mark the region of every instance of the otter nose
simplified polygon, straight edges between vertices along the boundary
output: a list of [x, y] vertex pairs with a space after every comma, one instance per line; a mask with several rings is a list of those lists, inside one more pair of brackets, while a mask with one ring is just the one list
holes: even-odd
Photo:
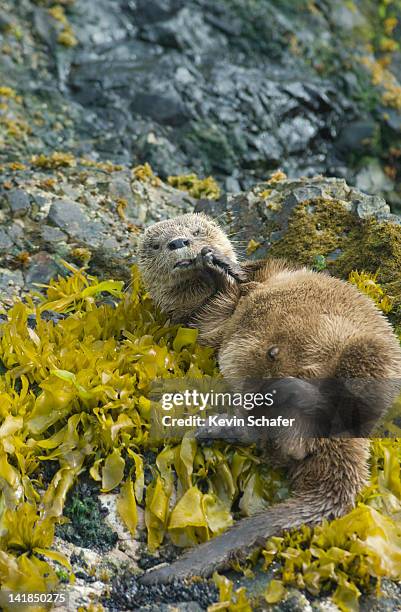
[[184, 247], [189, 246], [189, 240], [184, 238], [178, 238], [169, 242], [167, 246], [171, 250], [176, 250]]

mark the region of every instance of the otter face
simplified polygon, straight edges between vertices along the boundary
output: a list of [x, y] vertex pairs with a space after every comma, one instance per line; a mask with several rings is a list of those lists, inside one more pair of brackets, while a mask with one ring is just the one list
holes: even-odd
[[189, 213], [167, 220], [156, 223], [145, 230], [140, 243], [138, 254], [138, 263], [145, 282], [151, 294], [157, 300], [161, 287], [172, 286], [196, 278], [199, 273], [195, 268], [194, 260], [204, 247], [209, 246], [217, 248], [221, 253], [235, 261], [237, 260], [233, 247], [225, 234], [213, 220], [202, 213]]

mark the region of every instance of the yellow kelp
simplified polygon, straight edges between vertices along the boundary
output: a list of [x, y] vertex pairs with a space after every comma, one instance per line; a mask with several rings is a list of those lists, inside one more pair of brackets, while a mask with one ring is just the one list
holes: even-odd
[[[260, 459], [251, 451], [218, 444], [213, 448], [200, 448], [193, 439], [152, 449], [160, 451], [153, 467], [154, 479], [145, 491], [142, 452], [149, 448], [150, 411], [149, 390], [154, 379], [218, 375], [213, 350], [196, 345], [197, 331], [170, 325], [156, 310], [141, 285], [137, 270], [133, 271], [132, 293], [122, 293], [122, 282], [101, 281], [67, 265], [72, 275], [51, 282], [46, 289], [46, 297], [39, 304], [32, 299], [17, 303], [7, 312], [8, 320], [0, 326], [0, 356], [3, 373], [0, 377], [0, 480], [1, 486], [0, 515], [5, 536], [2, 563], [36, 564], [32, 577], [43, 571], [36, 590], [52, 588], [55, 573], [36, 557], [37, 553], [66, 565], [66, 560], [51, 548], [55, 523], [61, 521], [67, 494], [81, 472], [87, 470], [103, 492], [119, 490], [117, 508], [128, 529], [134, 535], [137, 521], [137, 504], [144, 504], [149, 546], [153, 551], [168, 535], [179, 547], [203, 541], [224, 530], [233, 522], [231, 508], [233, 501], [244, 493], [241, 509], [250, 512], [256, 499], [264, 503], [284, 488], [278, 476], [260, 468]], [[57, 469], [48, 483], [43, 475], [46, 462], [56, 463]], [[33, 543], [23, 538], [18, 530], [32, 531], [33, 524], [39, 535]], [[105, 295], [113, 296], [114, 304], [101, 303]], [[6, 573], [2, 572], [4, 585], [9, 583]], [[62, 315], [55, 323], [54, 312]], [[54, 313], [48, 321], [47, 311]], [[26, 542], [14, 546], [9, 542]]]
[[[134, 268], [131, 294], [124, 293], [121, 282], [110, 280], [102, 281], [68, 265], [70, 276], [50, 282], [45, 298], [16, 303], [7, 313], [7, 321], [0, 326], [0, 581], [3, 589], [41, 591], [52, 590], [58, 585], [57, 563], [71, 571], [67, 560], [53, 548], [55, 524], [62, 522], [67, 493], [84, 471], [99, 484], [99, 492], [117, 492], [117, 511], [133, 536], [137, 528], [138, 506], [144, 507], [149, 550], [156, 550], [166, 539], [181, 547], [196, 544], [218, 535], [234, 522], [233, 507], [245, 515], [260, 510], [288, 495], [283, 477], [265, 466], [253, 448], [241, 448], [221, 442], [204, 447], [188, 436], [180, 442], [156, 443], [149, 438], [152, 405], [149, 394], [155, 379], [211, 377], [219, 376], [213, 351], [196, 343], [197, 331], [173, 326], [155, 309]], [[374, 440], [372, 448], [372, 478], [357, 507], [345, 517], [312, 530], [305, 528], [268, 542], [264, 554], [267, 566], [277, 559], [283, 569], [264, 593], [269, 604], [285, 597], [287, 583], [307, 589], [313, 594], [331, 592], [342, 609], [356, 609], [361, 590], [383, 577], [401, 579], [401, 487], [400, 468], [401, 446], [398, 440]], [[234, 591], [228, 580], [215, 576], [222, 600], [215, 609], [249, 610], [251, 606], [243, 590]], [[155, 461], [149, 464], [153, 477], [146, 487], [144, 453], [155, 450]], [[56, 467], [48, 478], [48, 463]]]

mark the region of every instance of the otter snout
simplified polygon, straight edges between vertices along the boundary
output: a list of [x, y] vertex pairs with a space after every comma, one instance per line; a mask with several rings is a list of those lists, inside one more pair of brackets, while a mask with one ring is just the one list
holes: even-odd
[[167, 243], [167, 248], [172, 251], [187, 247], [190, 245], [190, 240], [186, 238], [176, 238]]
[[[205, 281], [196, 262], [203, 248], [216, 250], [233, 261], [237, 261], [235, 252], [229, 239], [215, 221], [202, 213], [189, 213], [170, 219], [160, 221], [148, 227], [141, 238], [138, 253], [138, 263], [147, 288], [158, 305], [167, 312], [171, 312], [171, 304], [175, 299], [178, 303], [177, 291], [181, 291], [184, 286], [193, 287], [193, 295], [199, 290], [200, 300], [203, 304], [203, 294]], [[188, 298], [184, 298], [185, 306], [189, 311]]]

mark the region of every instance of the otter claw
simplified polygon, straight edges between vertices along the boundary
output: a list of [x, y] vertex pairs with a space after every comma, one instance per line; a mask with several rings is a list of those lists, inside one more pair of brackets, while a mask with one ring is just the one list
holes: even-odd
[[204, 263], [208, 266], [210, 266], [214, 264], [214, 255], [212, 249], [209, 247], [204, 247], [201, 251], [201, 256]]
[[238, 282], [242, 282], [246, 280], [246, 273], [241, 269], [240, 265], [230, 259], [224, 255], [208, 246], [203, 247], [197, 259], [200, 259], [199, 263], [201, 263], [208, 268], [212, 268], [221, 273], [224, 273], [231, 277]]

